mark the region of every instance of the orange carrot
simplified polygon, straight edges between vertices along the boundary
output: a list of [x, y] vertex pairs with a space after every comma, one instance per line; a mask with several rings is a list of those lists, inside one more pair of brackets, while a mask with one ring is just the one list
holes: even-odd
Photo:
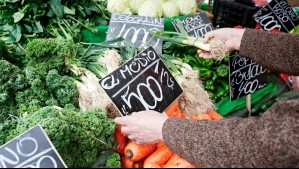
[[178, 100], [176, 100], [165, 110], [165, 114], [166, 113], [168, 117], [181, 117], [181, 113], [179, 108], [179, 104]]
[[142, 168], [143, 166], [142, 162], [141, 161], [137, 161], [133, 163], [133, 168]]
[[133, 166], [134, 162], [129, 159], [125, 156], [122, 156], [121, 159], [121, 168], [133, 168]]
[[130, 140], [125, 148], [124, 152], [126, 157], [133, 161], [138, 161], [146, 157], [152, 153], [156, 150], [156, 144], [138, 144], [131, 140]]
[[157, 149], [160, 147], [164, 146], [166, 144], [163, 142], [158, 142], [160, 143], [156, 143]]
[[213, 110], [208, 110], [207, 114], [211, 117], [212, 120], [218, 120], [223, 119], [223, 117], [215, 111]]
[[144, 164], [144, 166], [150, 166], [152, 164], [156, 164], [160, 166], [164, 165], [170, 158], [173, 154], [170, 149], [165, 145], [167, 144], [164, 144], [164, 145], [160, 147], [145, 159]]
[[197, 167], [193, 165], [184, 159], [175, 154], [174, 154], [164, 166], [163, 164], [163, 168], [197, 168]]
[[183, 119], [187, 118], [187, 117], [186, 113], [182, 112], [181, 114], [181, 118], [185, 118]]
[[157, 164], [151, 163], [149, 164], [147, 164], [142, 167], [144, 168], [161, 168], [163, 167]]
[[121, 156], [121, 168], [142, 168], [142, 163], [143, 162], [139, 161], [134, 162], [129, 159], [125, 156]]
[[192, 115], [191, 119], [196, 120], [212, 120], [210, 116], [208, 114], [204, 113], [205, 114]]
[[121, 131], [121, 126], [117, 126], [114, 133], [114, 139], [116, 142], [117, 143], [116, 146], [115, 150], [118, 154], [123, 155], [124, 155], [124, 150], [127, 144], [127, 138]]

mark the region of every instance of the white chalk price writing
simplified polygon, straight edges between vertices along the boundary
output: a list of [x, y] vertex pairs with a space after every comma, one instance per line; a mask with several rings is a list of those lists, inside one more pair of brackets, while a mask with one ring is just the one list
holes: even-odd
[[46, 136], [40, 125], [37, 126], [26, 132], [20, 136], [2, 146], [0, 149], [0, 168], [66, 168], [66, 166], [59, 155]]
[[152, 46], [148, 48], [139, 54], [115, 71], [101, 80], [100, 84], [124, 116], [131, 114], [132, 112], [146, 110], [155, 110], [161, 112], [165, 110], [182, 92], [182, 90], [161, 60], [157, 53], [154, 50]]
[[276, 29], [280, 31], [287, 32], [291, 31], [291, 30], [299, 24], [299, 18], [292, 8], [288, 3], [286, 0], [279, 0], [281, 1], [276, 0], [272, 0], [272, 1], [261, 9], [255, 14], [253, 16], [257, 23], [259, 23], [264, 30], [269, 31], [273, 29]]
[[[178, 32], [182, 32], [186, 31], [190, 36], [203, 38], [207, 32], [214, 30], [214, 28], [211, 22], [205, 13], [201, 13], [190, 17], [178, 19], [174, 20], [173, 23], [174, 26]], [[180, 23], [178, 22], [181, 22], [183, 26], [183, 28], [182, 29], [179, 25]], [[185, 30], [180, 30], [183, 29]]]
[[164, 30], [164, 19], [162, 18], [158, 18], [142, 16], [124, 14], [120, 14], [114, 13], [111, 18], [110, 21], [109, 27], [106, 40], [107, 39], [111, 39], [115, 37], [122, 37], [127, 40], [134, 44], [136, 48], [138, 48], [142, 47], [146, 44], [150, 46], [153, 46], [158, 53], [162, 53], [162, 41], [158, 38], [153, 38], [152, 34], [149, 32], [152, 32]]
[[242, 96], [250, 94], [254, 92], [267, 86], [268, 82], [267, 74], [267, 70], [253, 61], [245, 57], [244, 57], [237, 55], [238, 56], [234, 56], [230, 57], [230, 90], [231, 100], [234, 100], [239, 98]]

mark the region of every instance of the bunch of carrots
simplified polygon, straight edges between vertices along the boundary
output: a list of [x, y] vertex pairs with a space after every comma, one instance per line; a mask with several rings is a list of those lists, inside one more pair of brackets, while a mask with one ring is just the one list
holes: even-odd
[[[115, 129], [114, 137], [117, 143], [116, 152], [120, 154], [121, 158], [121, 162], [122, 168], [197, 168], [195, 166], [179, 156], [179, 155], [175, 154], [168, 148], [166, 144], [162, 142], [154, 144], [138, 144], [133, 141], [128, 139], [125, 133], [121, 133], [121, 126], [117, 126], [116, 131]], [[186, 114], [180, 111], [178, 101], [176, 101], [164, 112], [170, 117], [186, 118]], [[190, 118], [197, 120], [218, 120], [224, 118], [216, 112], [212, 110], [205, 114], [195, 115]]]

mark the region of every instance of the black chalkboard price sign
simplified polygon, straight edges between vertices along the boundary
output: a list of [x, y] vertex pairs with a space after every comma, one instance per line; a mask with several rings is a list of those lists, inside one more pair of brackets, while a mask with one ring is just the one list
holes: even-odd
[[145, 44], [147, 47], [151, 46], [155, 47], [154, 48], [158, 53], [162, 53], [162, 42], [163, 41], [158, 38], [152, 38], [152, 32], [159, 31], [163, 31], [164, 29], [164, 20], [163, 18], [159, 18], [142, 16], [135, 15], [121, 14], [113, 13], [111, 17], [108, 30], [106, 39], [109, 40], [116, 37], [122, 37], [128, 41], [134, 44], [136, 48], [139, 48], [144, 46]]
[[181, 95], [183, 91], [169, 71], [153, 48], [154, 47], [150, 47], [137, 55], [132, 59], [110, 74], [104, 78], [100, 80], [100, 84], [105, 91], [119, 110], [123, 116], [131, 115], [131, 113], [146, 110], [154, 110], [159, 112], [163, 112], [175, 99]]
[[229, 60], [230, 72], [229, 79], [230, 77], [230, 95], [231, 101], [238, 99], [241, 97], [252, 93], [267, 86], [268, 84], [268, 75], [267, 70], [253, 61], [245, 57], [240, 56], [238, 55], [234, 55], [236, 56], [231, 56]]
[[186, 33], [190, 36], [195, 37], [205, 38], [204, 37], [206, 33], [215, 29], [211, 22], [208, 18], [207, 14], [204, 13], [200, 13], [186, 18], [182, 18], [174, 20], [172, 22], [177, 32], [182, 33]]
[[41, 126], [37, 125], [31, 129], [14, 139], [0, 147], [0, 168], [66, 168], [66, 166], [48, 138]]
[[283, 32], [289, 32], [299, 24], [299, 18], [296, 13], [290, 5], [289, 5], [287, 0], [272, 0], [272, 1], [259, 10], [258, 12], [253, 15], [254, 20], [258, 23], [259, 23], [263, 30], [269, 31], [273, 29], [276, 29]]

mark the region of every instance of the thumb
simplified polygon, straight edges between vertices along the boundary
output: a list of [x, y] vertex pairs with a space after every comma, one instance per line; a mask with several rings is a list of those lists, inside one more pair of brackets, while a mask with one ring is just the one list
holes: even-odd
[[126, 117], [116, 117], [114, 120], [115, 123], [119, 125], [123, 125], [122, 126], [126, 124], [126, 120], [124, 118]]
[[205, 34], [204, 42], [203, 40], [204, 43], [208, 43], [210, 39], [212, 39], [214, 36], [214, 31], [211, 31]]

